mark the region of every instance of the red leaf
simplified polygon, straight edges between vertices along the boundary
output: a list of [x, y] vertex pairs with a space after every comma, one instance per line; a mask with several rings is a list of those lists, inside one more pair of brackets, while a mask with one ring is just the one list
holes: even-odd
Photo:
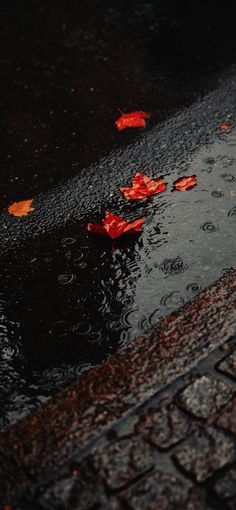
[[123, 130], [127, 127], [145, 127], [146, 123], [145, 119], [149, 118], [151, 115], [145, 112], [141, 111], [137, 111], [133, 112], [127, 113], [125, 115], [123, 112], [121, 116], [115, 123], [119, 131]]
[[129, 223], [120, 217], [115, 215], [110, 212], [106, 212], [105, 218], [102, 226], [95, 224], [89, 223], [87, 226], [87, 231], [107, 236], [113, 239], [115, 239], [125, 234], [133, 234], [138, 233], [142, 231], [142, 227], [145, 217], [140, 218], [134, 221]]
[[228, 123], [224, 123], [220, 125], [219, 128], [221, 131], [227, 130], [232, 126]]
[[138, 172], [134, 177], [132, 183], [132, 188], [124, 187], [120, 188], [120, 191], [124, 193], [125, 197], [130, 200], [136, 200], [134, 199], [143, 200], [151, 196], [157, 194], [166, 190], [167, 186], [163, 179], [163, 178], [152, 179], [142, 173]]
[[33, 200], [31, 198], [30, 200], [20, 201], [21, 202], [16, 202], [9, 206], [8, 209], [9, 214], [10, 214], [17, 217], [27, 216], [28, 214], [34, 210], [33, 206], [32, 208], [32, 204]]
[[176, 180], [173, 185], [174, 185], [174, 187], [173, 191], [176, 190], [183, 191], [187, 190], [191, 188], [197, 184], [197, 180], [195, 175], [191, 175], [193, 176], [186, 177], [182, 177]]

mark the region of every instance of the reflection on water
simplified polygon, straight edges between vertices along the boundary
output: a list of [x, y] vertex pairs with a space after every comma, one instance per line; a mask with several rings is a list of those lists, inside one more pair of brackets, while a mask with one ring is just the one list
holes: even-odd
[[118, 348], [123, 347], [133, 338], [154, 326], [160, 318], [170, 313], [195, 296], [203, 288], [230, 269], [235, 264], [236, 174], [236, 162], [233, 156], [235, 135], [232, 131], [207, 149], [201, 150], [189, 166], [187, 174], [197, 174], [198, 186], [186, 192], [171, 192], [171, 184], [181, 173], [177, 168], [175, 174], [164, 174], [169, 182], [167, 193], [154, 198], [154, 203], [132, 205], [131, 213], [132, 219], [142, 214], [145, 208], [147, 217], [142, 235], [136, 238], [128, 238], [118, 241], [114, 252], [111, 248], [111, 243], [101, 237], [89, 236], [86, 230], [75, 224], [60, 235], [56, 234], [27, 248], [27, 255], [22, 255], [22, 260], [6, 260], [0, 299], [0, 349], [1, 427], [3, 428], [28, 412], [36, 405], [44, 401], [55, 391], [108, 357]]

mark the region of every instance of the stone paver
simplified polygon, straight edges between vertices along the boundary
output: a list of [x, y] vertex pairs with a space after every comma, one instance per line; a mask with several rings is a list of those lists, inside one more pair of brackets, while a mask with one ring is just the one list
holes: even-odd
[[182, 508], [188, 499], [191, 486], [190, 482], [161, 471], [157, 471], [151, 475], [146, 477], [131, 489], [126, 492], [124, 496], [126, 502], [132, 510], [156, 510], [160, 508], [162, 510], [170, 510], [178, 508]]
[[197, 378], [183, 390], [179, 393], [178, 401], [181, 406], [199, 418], [209, 418], [228, 402], [233, 393], [233, 389], [230, 386], [208, 374], [204, 374]]
[[234, 397], [234, 398], [219, 415], [216, 420], [216, 424], [226, 430], [230, 432], [236, 436], [236, 397]]
[[201, 429], [193, 435], [177, 449], [173, 456], [178, 465], [188, 474], [192, 476], [197, 482], [203, 482], [212, 476], [215, 472], [236, 459], [236, 445], [233, 439], [229, 438], [222, 432], [213, 428], [206, 429]]
[[215, 493], [219, 498], [222, 503], [226, 504], [228, 509], [232, 510], [236, 510], [236, 467], [231, 469], [215, 482], [213, 489]]
[[219, 371], [221, 371], [229, 376], [230, 376], [235, 379], [236, 379], [236, 349], [234, 349], [232, 353], [225, 358], [219, 363], [217, 367]]
[[78, 509], [83, 510], [89, 510], [98, 507], [103, 498], [103, 488], [97, 484], [95, 474], [90, 468], [86, 461], [83, 465], [83, 469], [73, 470], [64, 477], [49, 485], [40, 495], [38, 499], [38, 503], [43, 510], [52, 510], [56, 509], [65, 510], [74, 510]]
[[198, 489], [194, 489], [194, 490], [191, 494], [186, 504], [183, 508], [183, 510], [213, 510], [213, 507], [206, 501], [205, 500], [206, 498], [202, 491]]
[[[232, 463], [236, 463], [236, 440], [234, 440], [236, 399], [233, 394], [236, 388], [230, 381], [218, 379], [210, 373], [199, 373], [189, 379], [189, 383], [173, 393], [171, 403], [169, 398], [159, 405], [151, 406], [141, 412], [139, 416], [133, 414], [115, 431], [111, 429], [107, 436], [107, 442], [73, 469], [65, 476], [57, 480], [43, 490], [37, 500], [37, 505], [44, 510], [53, 510], [55, 503], [60, 510], [127, 510], [155, 510], [160, 508], [164, 510], [213, 510], [220, 507], [224, 510], [235, 510], [236, 468], [232, 468]], [[180, 474], [174, 471], [176, 467]]]
[[155, 411], [151, 409], [146, 415], [142, 417], [137, 425], [136, 430], [141, 433], [152, 444], [163, 450], [169, 449], [169, 448], [188, 436], [193, 429], [194, 425], [191, 419], [182, 413], [174, 403], [172, 403], [166, 406], [162, 406], [159, 410]]
[[155, 450], [150, 447], [147, 443], [143, 441], [142, 437], [134, 435], [134, 436], [127, 439], [112, 442], [111, 444], [103, 448], [94, 459], [94, 463], [95, 469], [98, 474], [105, 482], [109, 489], [114, 490], [121, 490], [126, 485], [153, 467], [155, 463]]

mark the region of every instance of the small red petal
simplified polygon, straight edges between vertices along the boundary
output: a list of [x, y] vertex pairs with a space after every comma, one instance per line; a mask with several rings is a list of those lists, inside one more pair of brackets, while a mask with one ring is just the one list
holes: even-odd
[[195, 175], [194, 175], [187, 177], [183, 177], [176, 180], [173, 185], [174, 185], [174, 190], [184, 191], [189, 189], [196, 185], [197, 184], [197, 180]]
[[145, 127], [146, 123], [145, 119], [149, 118], [151, 115], [145, 112], [141, 111], [134, 111], [136, 112], [125, 113], [127, 114], [122, 114], [121, 116], [115, 123], [119, 131], [123, 130], [127, 127], [133, 128], [138, 127]]
[[145, 188], [144, 190], [140, 188], [140, 190], [134, 187], [132, 188], [120, 188], [120, 190], [128, 200], [134, 200], [138, 199], [143, 200], [147, 198], [147, 194]]
[[134, 177], [132, 181], [133, 188], [134, 187], [144, 187], [146, 188], [148, 183], [152, 180], [147, 176], [146, 175], [139, 172], [137, 172]]
[[152, 195], [157, 194], [166, 190], [167, 186], [163, 179], [163, 178], [152, 179], [145, 175], [138, 172], [134, 177], [132, 181], [132, 188], [119, 188], [124, 194], [127, 199], [132, 200], [138, 199], [141, 200], [148, 198]]
[[220, 125], [219, 128], [221, 131], [227, 130], [232, 126], [228, 123], [224, 123]]
[[126, 228], [125, 229], [125, 233], [129, 232], [130, 233], [140, 232], [142, 231], [142, 227], [145, 219], [145, 217], [142, 217], [130, 223], [128, 223]]
[[110, 212], [106, 212], [105, 218], [103, 221], [103, 227], [97, 224], [93, 224], [89, 223], [87, 226], [88, 231], [99, 234], [108, 236], [112, 239], [115, 239], [126, 233], [131, 234], [140, 232], [143, 229], [141, 228], [145, 218], [139, 218], [133, 222], [129, 223], [124, 219], [117, 216]]
[[122, 235], [127, 224], [127, 222], [118, 216], [110, 212], [106, 212], [105, 218], [103, 221], [104, 228], [105, 228], [108, 235], [113, 239], [114, 239], [121, 236], [119, 235]]
[[34, 208], [32, 206], [33, 200], [31, 199], [22, 201], [18, 202], [15, 202], [8, 207], [8, 213], [16, 217], [20, 217], [27, 216], [30, 212], [34, 211]]

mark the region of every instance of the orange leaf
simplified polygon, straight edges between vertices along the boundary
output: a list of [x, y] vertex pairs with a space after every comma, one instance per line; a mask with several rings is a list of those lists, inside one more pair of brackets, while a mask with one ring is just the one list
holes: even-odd
[[8, 209], [9, 214], [10, 214], [17, 217], [27, 216], [28, 214], [34, 210], [34, 209], [32, 206], [31, 208], [33, 200], [31, 198], [30, 200], [20, 201], [21, 202], [16, 202], [9, 206]]
[[119, 131], [123, 130], [127, 127], [145, 127], [146, 123], [145, 119], [149, 118], [151, 115], [145, 112], [141, 111], [137, 111], [133, 112], [127, 113], [125, 115], [123, 112], [121, 116], [115, 123]]
[[191, 188], [197, 184], [197, 180], [195, 175], [194, 175], [187, 177], [183, 177], [176, 180], [173, 185], [174, 187], [174, 189], [172, 191], [176, 190], [183, 191], [187, 190]]
[[232, 126], [228, 123], [224, 123], [220, 125], [219, 128], [221, 131], [227, 130]]
[[120, 191], [124, 193], [125, 197], [130, 200], [138, 199], [139, 200], [143, 200], [153, 195], [157, 194], [166, 190], [167, 186], [162, 177], [156, 179], [152, 179], [142, 173], [138, 172], [134, 177], [132, 183], [132, 187], [130, 188], [120, 187]]
[[87, 226], [87, 231], [94, 233], [107, 236], [113, 239], [115, 239], [125, 234], [133, 234], [138, 233], [142, 231], [142, 226], [145, 218], [142, 217], [134, 221], [129, 223], [125, 220], [118, 216], [117, 216], [110, 212], [106, 212], [105, 219], [102, 221], [103, 225], [89, 223]]

